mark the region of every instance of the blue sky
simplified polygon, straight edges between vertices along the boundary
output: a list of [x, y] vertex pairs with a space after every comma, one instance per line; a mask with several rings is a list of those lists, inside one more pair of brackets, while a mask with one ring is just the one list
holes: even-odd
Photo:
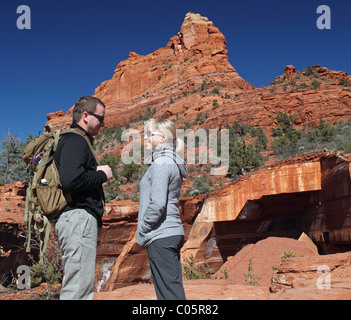
[[[62, 1], [54, 0], [0, 0], [0, 103], [1, 107], [0, 128], [0, 141], [8, 131], [24, 140], [28, 133], [39, 133], [46, 121], [46, 113], [62, 110], [67, 111], [82, 95], [92, 95], [101, 82], [111, 78], [115, 68], [120, 61], [127, 59], [130, 51], [146, 55], [166, 45], [170, 38], [178, 33], [187, 12], [195, 12], [208, 17], [223, 33], [227, 40], [229, 61], [241, 76], [250, 83], [257, 86], [266, 86], [278, 76], [282, 74], [286, 65], [293, 65], [299, 70], [303, 70], [310, 65], [319, 64], [330, 69], [345, 71], [351, 74], [351, 63], [350, 59], [351, 0], [293, 0], [186, 0], [169, 1], [152, 0], [146, 1], [78, 0]], [[316, 11], [319, 5], [328, 5], [331, 10], [331, 30], [319, 30], [315, 24], [319, 16]], [[27, 5], [31, 11], [31, 30], [19, 30], [16, 25], [17, 20], [21, 15], [16, 12], [19, 5]]]

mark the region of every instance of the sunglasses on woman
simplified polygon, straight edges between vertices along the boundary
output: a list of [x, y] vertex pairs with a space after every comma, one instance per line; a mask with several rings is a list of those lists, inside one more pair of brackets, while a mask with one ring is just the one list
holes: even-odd
[[162, 135], [163, 135], [163, 133], [157, 132], [147, 131], [146, 134], [147, 136]]

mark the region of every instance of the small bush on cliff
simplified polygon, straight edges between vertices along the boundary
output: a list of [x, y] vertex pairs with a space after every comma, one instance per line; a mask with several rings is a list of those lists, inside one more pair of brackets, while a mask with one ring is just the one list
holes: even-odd
[[259, 167], [264, 161], [263, 157], [259, 152], [252, 144], [248, 144], [244, 141], [230, 141], [229, 152], [230, 157], [229, 160], [229, 170], [234, 178], [238, 176], [243, 174], [248, 173]]
[[132, 162], [133, 163], [128, 164], [124, 164], [122, 165], [122, 169], [120, 173], [120, 174], [127, 179], [126, 183], [132, 182], [135, 178], [137, 178], [140, 172], [138, 165]]
[[279, 112], [277, 114], [278, 127], [276, 129], [272, 128], [274, 139], [271, 143], [271, 147], [274, 153], [281, 159], [282, 159], [315, 152], [331, 152], [342, 151], [347, 153], [351, 152], [351, 119], [345, 123], [343, 120], [337, 121], [331, 124], [321, 118], [318, 125], [307, 126], [296, 129], [294, 127], [298, 119], [296, 116], [290, 115]]
[[123, 195], [123, 192], [120, 190], [119, 185], [120, 184], [118, 180], [116, 179], [108, 181], [105, 185], [104, 183], [103, 188], [106, 202], [111, 202], [109, 201], [115, 200], [119, 198]]
[[194, 181], [193, 182], [192, 188], [189, 188], [186, 193], [192, 196], [196, 196], [202, 194], [206, 194], [210, 192], [211, 192], [212, 184], [212, 182], [210, 178], [207, 174], [204, 174], [201, 176], [196, 177]]
[[324, 120], [321, 119], [318, 125], [310, 126], [306, 126], [302, 132], [303, 136], [299, 142], [300, 148], [304, 150], [304, 153], [311, 152], [321, 152], [325, 151], [334, 152], [338, 150], [346, 152], [346, 153], [351, 152], [351, 121], [345, 122], [343, 120], [337, 121], [332, 124], [330, 124]]
[[299, 150], [298, 143], [302, 136], [302, 132], [294, 128], [294, 124], [298, 121], [298, 117], [294, 115], [289, 115], [280, 111], [276, 113], [276, 119], [278, 123], [277, 129], [272, 128], [272, 132], [274, 139], [271, 144], [272, 149], [276, 155], [277, 155], [281, 158], [285, 158], [292, 157], [296, 156]]
[[313, 75], [314, 73], [314, 71], [312, 67], [310, 66], [308, 66], [304, 72], [306, 76]]
[[[62, 255], [60, 247], [55, 234], [53, 234], [48, 244], [48, 249], [46, 254], [44, 254], [44, 261], [43, 265], [39, 265], [31, 254], [28, 256], [32, 262], [31, 271], [31, 288], [38, 286], [43, 283], [46, 283], [51, 286], [61, 282], [63, 275]], [[38, 250], [40, 246], [39, 241], [39, 235], [36, 233], [31, 239], [31, 248]]]
[[281, 263], [285, 261], [285, 260], [290, 258], [294, 258], [296, 257], [296, 253], [288, 251], [285, 251], [281, 256]]
[[35, 287], [40, 285], [40, 284], [44, 282], [47, 283], [52, 286], [55, 285], [60, 282], [61, 277], [62, 277], [61, 273], [56, 271], [54, 266], [51, 261], [47, 261], [44, 265], [34, 264], [32, 265], [31, 270], [31, 287]]
[[108, 145], [112, 143], [112, 142], [121, 143], [122, 130], [123, 129], [115, 125], [113, 127], [109, 128], [103, 128], [101, 132], [98, 134], [96, 138], [99, 143], [98, 149], [99, 148], [100, 148], [104, 145]]
[[346, 79], [340, 79], [340, 85], [346, 86], [350, 86], [351, 88], [351, 82]]
[[248, 273], [244, 273], [244, 276], [246, 284], [250, 286], [257, 286], [259, 285], [258, 281], [262, 278], [253, 273], [252, 260], [250, 257], [249, 262], [248, 269]]
[[[241, 175], [251, 172], [260, 167], [264, 162], [264, 158], [259, 152], [267, 147], [268, 139], [261, 128], [254, 128], [248, 125], [242, 125], [235, 121], [231, 126], [227, 123], [226, 128], [229, 132], [229, 171], [235, 181]], [[250, 138], [249, 134], [256, 139], [253, 144], [248, 142]], [[219, 146], [220, 142], [218, 142]]]
[[320, 122], [317, 134], [322, 142], [330, 142], [334, 140], [337, 133], [337, 128], [333, 126], [324, 120], [320, 118]]
[[267, 145], [269, 141], [261, 126], [256, 128], [252, 127], [251, 126], [250, 131], [251, 136], [255, 138], [255, 145], [257, 150], [260, 151], [265, 150], [267, 149]]
[[317, 81], [319, 80], [313, 79], [312, 82], [311, 89], [316, 89], [320, 88], [321, 82]]
[[224, 270], [220, 269], [220, 272], [224, 275], [219, 277], [221, 278], [219, 279], [225, 279], [226, 281], [229, 277], [229, 274], [227, 268], [227, 266], [225, 266]]
[[183, 265], [182, 263], [183, 269], [183, 278], [188, 279], [186, 280], [197, 279], [208, 279], [212, 278], [211, 270], [207, 262], [205, 261], [201, 264], [197, 264], [196, 265], [194, 256], [191, 254], [190, 258], [183, 259]]
[[115, 176], [117, 171], [118, 165], [120, 164], [121, 158], [114, 154], [109, 154], [107, 155], [105, 154], [101, 162], [102, 165], [109, 165], [112, 170], [113, 176]]

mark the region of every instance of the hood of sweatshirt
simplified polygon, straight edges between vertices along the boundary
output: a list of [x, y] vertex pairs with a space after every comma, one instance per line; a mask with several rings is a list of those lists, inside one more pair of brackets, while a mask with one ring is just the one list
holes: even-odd
[[157, 146], [157, 147], [153, 148], [151, 158], [149, 163], [154, 162], [158, 158], [158, 162], [164, 160], [164, 163], [176, 163], [179, 169], [180, 174], [182, 178], [183, 178], [187, 177], [188, 173], [184, 159], [177, 155], [172, 145], [168, 143], [164, 143]]

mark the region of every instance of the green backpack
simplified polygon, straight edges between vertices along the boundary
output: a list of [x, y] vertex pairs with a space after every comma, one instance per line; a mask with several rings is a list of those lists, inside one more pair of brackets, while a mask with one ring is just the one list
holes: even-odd
[[24, 220], [27, 225], [27, 232], [25, 246], [28, 253], [31, 251], [31, 237], [33, 231], [38, 234], [40, 243], [39, 265], [43, 265], [43, 258], [47, 248], [51, 227], [51, 221], [55, 220], [66, 206], [70, 199], [69, 195], [64, 196], [60, 179], [59, 173], [54, 160], [54, 154], [57, 148], [58, 142], [63, 135], [69, 133], [75, 133], [84, 137], [95, 156], [95, 153], [89, 140], [82, 130], [72, 128], [70, 129], [58, 130], [51, 132], [47, 132], [29, 142], [24, 151], [23, 156], [23, 160], [27, 165], [27, 169], [32, 177], [27, 189], [26, 196], [25, 216]]

